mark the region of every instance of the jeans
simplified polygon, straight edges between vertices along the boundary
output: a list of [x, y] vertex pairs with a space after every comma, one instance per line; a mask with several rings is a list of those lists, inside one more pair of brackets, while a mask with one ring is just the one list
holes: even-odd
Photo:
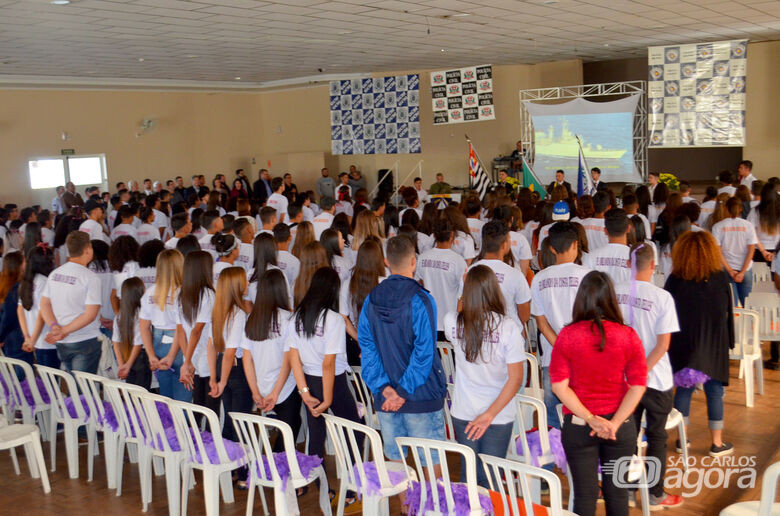
[[[446, 441], [444, 418], [443, 408], [435, 412], [422, 413], [387, 412], [376, 411], [384, 444], [384, 453], [389, 460], [399, 461], [403, 460], [401, 453], [395, 441], [396, 437], [408, 437], [425, 438]], [[438, 452], [433, 451], [430, 456], [435, 465], [439, 463]], [[424, 457], [420, 457], [423, 466], [427, 465]], [[404, 449], [404, 457], [406, 452]]]
[[663, 481], [665, 474], [667, 449], [666, 444], [668, 435], [665, 428], [668, 417], [673, 405], [673, 390], [663, 391], [647, 388], [634, 413], [634, 419], [638, 433], [641, 425], [643, 411], [646, 417], [646, 429], [647, 445], [646, 456], [658, 458], [661, 465], [660, 474], [656, 483], [649, 487], [649, 493], [659, 498], [664, 496]]
[[[452, 419], [457, 442], [471, 448], [477, 455], [477, 483], [481, 486], [489, 489], [490, 487], [486, 473], [478, 454], [481, 453], [505, 459], [512, 434], [513, 423], [499, 424], [491, 424], [480, 439], [476, 440], [470, 440], [466, 434], [466, 427], [470, 421], [461, 420], [454, 417]], [[461, 463], [460, 482], [466, 482], [466, 468], [464, 459]]]
[[[704, 384], [710, 430], [722, 430], [724, 425], [724, 407], [723, 398], [725, 393], [725, 389], [723, 383], [717, 380], [711, 379]], [[686, 388], [682, 387], [677, 387], [675, 392], [674, 401], [674, 408], [680, 411], [688, 425], [691, 400], [695, 387]]]
[[38, 364], [46, 367], [50, 367], [55, 369], [59, 369], [61, 365], [60, 358], [59, 360], [57, 349], [36, 349], [35, 354], [36, 360]]
[[752, 270], [748, 270], [745, 275], [744, 279], [741, 283], [737, 283], [732, 279], [730, 279], [735, 302], [739, 302], [739, 305], [744, 307], [745, 300], [752, 290], [753, 278]]
[[[179, 350], [170, 369], [156, 371], [160, 394], [175, 400], [189, 402], [191, 399], [191, 394], [179, 380], [180, 369], [183, 362], [183, 356], [180, 350]], [[155, 355], [159, 358], [164, 358], [170, 351], [175, 330], [166, 330], [155, 328], [153, 330], [153, 344]], [[171, 340], [171, 342], [163, 342], [163, 337], [168, 337], [164, 340]]]
[[80, 371], [96, 375], [101, 355], [101, 342], [95, 337], [84, 341], [68, 343], [57, 343], [57, 353], [62, 365], [67, 372]]
[[113, 332], [111, 329], [101, 326], [99, 329], [101, 333], [105, 336], [110, 339], [113, 339]]
[[[574, 503], [573, 512], [580, 516], [594, 516], [599, 492], [598, 475], [599, 460], [602, 466], [602, 490], [608, 516], [628, 516], [628, 489], [617, 486], [613, 483], [612, 468], [616, 460], [622, 458], [630, 459], [636, 448], [637, 431], [631, 415], [617, 431], [616, 440], [605, 440], [589, 435], [592, 429], [586, 424], [572, 424], [572, 415], [565, 415], [562, 433], [562, 442], [571, 471], [574, 494]], [[612, 415], [604, 415], [605, 419], [610, 419]]]
[[544, 402], [547, 413], [547, 423], [548, 427], [559, 429], [561, 428], [561, 423], [559, 420], [556, 406], [561, 403], [557, 396], [552, 392], [551, 383], [549, 372], [549, 367], [542, 367], [542, 387], [544, 395]]

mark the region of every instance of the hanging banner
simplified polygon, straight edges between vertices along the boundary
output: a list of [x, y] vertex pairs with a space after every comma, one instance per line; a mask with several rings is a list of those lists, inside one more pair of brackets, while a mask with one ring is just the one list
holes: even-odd
[[330, 106], [332, 155], [373, 154], [404, 154], [421, 152], [419, 113], [419, 74], [335, 81], [330, 81]]
[[649, 78], [648, 87], [648, 127], [650, 148], [681, 147], [741, 146], [745, 144], [745, 105], [747, 50], [747, 39], [709, 43], [648, 47]]
[[489, 120], [495, 120], [495, 113], [493, 99], [492, 65], [483, 65], [472, 67], [431, 73], [431, 88], [434, 125]]

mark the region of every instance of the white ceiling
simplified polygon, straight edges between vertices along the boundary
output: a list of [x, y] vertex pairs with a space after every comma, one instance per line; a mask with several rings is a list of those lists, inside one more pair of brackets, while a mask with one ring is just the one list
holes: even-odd
[[780, 1], [776, 0], [528, 0], [343, 0], [336, 2], [317, 0], [256, 1], [252, 0], [72, 0], [71, 5], [55, 6], [48, 0], [0, 0], [0, 76], [47, 76], [182, 81], [228, 81], [242, 85], [317, 74], [320, 67], [326, 75], [416, 69], [434, 69], [485, 63], [502, 64], [539, 62], [575, 58], [591, 61], [645, 56], [646, 46], [743, 38], [757, 41], [778, 39], [780, 35]]

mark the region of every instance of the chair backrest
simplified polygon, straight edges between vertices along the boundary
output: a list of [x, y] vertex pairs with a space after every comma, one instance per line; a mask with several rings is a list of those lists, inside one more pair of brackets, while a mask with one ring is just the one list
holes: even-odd
[[665, 284], [665, 276], [660, 267], [657, 268], [652, 277], [652, 283], [659, 288], [663, 288]]
[[535, 317], [531, 317], [526, 324], [524, 322], [524, 327], [526, 331], [526, 340], [525, 351], [530, 352], [535, 352], [538, 348], [538, 328]]
[[172, 413], [174, 412], [173, 401], [169, 398], [151, 393], [145, 390], [127, 390], [132, 405], [128, 409], [143, 437], [146, 445], [159, 452], [170, 453], [183, 451], [178, 432], [169, 435], [176, 435], [178, 442], [178, 446], [172, 446], [166, 433], [166, 427], [170, 427], [172, 423], [164, 424], [160, 416], [160, 412], [167, 410]]
[[[413, 459], [418, 479], [420, 479], [420, 507], [425, 508], [428, 497], [432, 499], [433, 511], [441, 515], [443, 502], [453, 515], [455, 506], [451, 479], [446, 465], [450, 463], [447, 457], [447, 452], [460, 455], [461, 465], [465, 460], [466, 484], [471, 514], [482, 514], [477, 487], [476, 474], [476, 457], [474, 451], [467, 446], [456, 443], [422, 438], [398, 437], [396, 443], [403, 457], [405, 447], [409, 448]], [[432, 458], [433, 452], [437, 453], [439, 461], [444, 467], [441, 468], [441, 478], [437, 479]], [[442, 486], [444, 494], [444, 500], [440, 499], [437, 482]], [[407, 463], [404, 463], [408, 478], [414, 478]], [[421, 453], [425, 460], [426, 466], [422, 466]], [[425, 478], [436, 479], [429, 483]]]
[[756, 311], [736, 307], [733, 309], [735, 346], [730, 352], [731, 359], [740, 359], [744, 357], [756, 357], [761, 355], [761, 343], [759, 339], [759, 313]]
[[453, 346], [450, 342], [444, 341], [439, 341], [437, 344], [437, 349], [441, 358], [442, 365], [447, 382], [454, 382], [455, 369], [454, 350]]
[[[553, 458], [551, 450], [548, 430], [547, 425], [547, 415], [545, 405], [543, 401], [531, 396], [517, 394], [514, 399], [516, 406], [516, 425], [519, 431], [518, 437], [521, 441], [523, 452], [523, 458], [525, 463], [531, 465], [532, 461], [530, 449], [526, 432], [531, 430], [536, 427], [538, 432], [541, 451], [541, 455], [539, 459], [541, 465], [552, 462]], [[533, 418], [535, 412], [537, 416], [538, 424], [534, 424]], [[515, 445], [514, 438], [510, 444], [513, 448]]]
[[[65, 371], [36, 364], [36, 368], [43, 382], [50, 400], [52, 408], [60, 419], [69, 419], [81, 421], [87, 421], [87, 416], [82, 403], [81, 404], [76, 382], [72, 375]], [[64, 383], [72, 399], [72, 405], [76, 413], [76, 417], [71, 416], [66, 403], [66, 396], [62, 393], [60, 381]]]
[[355, 402], [363, 405], [364, 411], [364, 419], [367, 424], [373, 428], [379, 428], [378, 420], [373, 405], [373, 398], [370, 390], [365, 383], [362, 377], [362, 370], [360, 366], [352, 366], [350, 378], [355, 395]]
[[454, 389], [455, 387], [453, 383], [447, 383], [447, 393], [444, 404], [443, 409], [445, 424], [445, 432], [448, 441], [456, 442], [454, 429], [454, 425], [451, 414], [451, 406], [454, 395]]
[[[181, 449], [185, 452], [185, 456], [191, 458], [194, 462], [198, 456], [201, 464], [226, 464], [231, 462], [223, 441], [219, 416], [212, 410], [206, 407], [185, 402], [168, 400]], [[207, 423], [207, 430], [211, 435], [216, 455], [217, 463], [210, 456], [201, 431], [199, 421], [202, 417]], [[224, 424], [230, 424], [226, 420]]]
[[365, 496], [366, 486], [370, 485], [367, 480], [360, 447], [357, 440], [356, 433], [362, 433], [370, 444], [371, 454], [374, 460], [381, 490], [392, 487], [385, 463], [381, 437], [377, 431], [368, 426], [328, 414], [323, 414], [328, 434], [334, 447], [339, 479], [346, 479], [353, 486], [361, 486]]
[[761, 497], [758, 516], [770, 516], [776, 512], [773, 509], [774, 501], [777, 494], [777, 485], [780, 478], [780, 462], [776, 462], [766, 469], [762, 477]]
[[291, 427], [285, 422], [267, 417], [244, 413], [230, 412], [229, 415], [233, 422], [235, 430], [240, 442], [249, 452], [250, 468], [254, 468], [254, 472], [263, 483], [281, 489], [283, 482], [275, 463], [273, 455], [273, 448], [268, 433], [275, 431], [279, 432], [277, 439], [282, 438], [290, 474], [288, 481], [295, 483], [305, 480], [300, 470], [296, 455], [295, 443]]
[[[530, 482], [531, 479], [538, 479], [546, 481], [549, 487], [549, 498], [548, 515], [553, 516], [559, 516], [563, 515], [562, 500], [562, 492], [560, 480], [557, 475], [550, 471], [515, 461], [479, 453], [489, 482], [490, 489], [501, 494], [504, 515], [518, 516], [535, 514], [533, 506], [533, 495]], [[525, 512], [521, 511], [517, 499], [521, 497]]]
[[521, 388], [520, 392], [526, 394], [543, 401], [544, 395], [540, 380], [539, 365], [538, 358], [533, 354], [526, 352], [525, 355], [524, 373], [525, 375], [522, 388]]
[[101, 333], [99, 334], [98, 339], [101, 344], [101, 355], [98, 367], [98, 370], [101, 376], [111, 379], [118, 379], [117, 373], [118, 369], [118, 365], [116, 359], [113, 349], [113, 344], [110, 338]]
[[759, 338], [762, 340], [780, 340], [780, 296], [775, 292], [751, 292], [745, 302], [745, 308], [758, 312], [759, 316]]
[[[22, 384], [25, 379], [32, 396], [35, 407], [49, 406], [42, 399], [32, 367], [29, 363], [21, 360], [5, 357], [0, 357], [0, 389], [0, 400], [4, 400], [4, 404], [10, 407], [20, 407], [24, 410], [32, 410], [28, 400], [23, 391]], [[17, 373], [22, 370], [24, 378], [21, 381]]]
[[770, 268], [767, 263], [761, 262], [754, 262], [751, 271], [752, 271], [754, 284], [758, 282], [772, 282], [771, 273]]
[[132, 401], [130, 395], [130, 391], [141, 392], [146, 392], [146, 389], [140, 386], [123, 382], [116, 380], [108, 380], [104, 382], [105, 396], [111, 405], [118, 423], [119, 431], [125, 439], [131, 442], [141, 442], [144, 436], [140, 431], [139, 414], [134, 410]]
[[104, 377], [80, 371], [73, 371], [73, 375], [82, 394], [89, 408], [89, 419], [100, 429], [104, 429], [107, 424], [106, 409], [102, 399], [103, 385], [108, 379]]

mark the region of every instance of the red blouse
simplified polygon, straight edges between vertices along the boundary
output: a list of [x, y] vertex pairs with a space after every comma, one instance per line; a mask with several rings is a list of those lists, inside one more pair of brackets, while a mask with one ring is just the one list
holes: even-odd
[[[646, 386], [647, 372], [645, 352], [640, 339], [634, 330], [630, 327], [607, 321], [603, 323], [606, 339], [604, 350], [599, 352], [601, 337], [597, 326], [589, 321], [583, 321], [564, 327], [559, 334], [553, 347], [549, 372], [552, 384], [568, 379], [570, 388], [575, 392], [579, 399], [590, 412], [597, 415], [613, 414], [617, 410], [629, 386]], [[572, 413], [564, 405], [564, 413]]]

